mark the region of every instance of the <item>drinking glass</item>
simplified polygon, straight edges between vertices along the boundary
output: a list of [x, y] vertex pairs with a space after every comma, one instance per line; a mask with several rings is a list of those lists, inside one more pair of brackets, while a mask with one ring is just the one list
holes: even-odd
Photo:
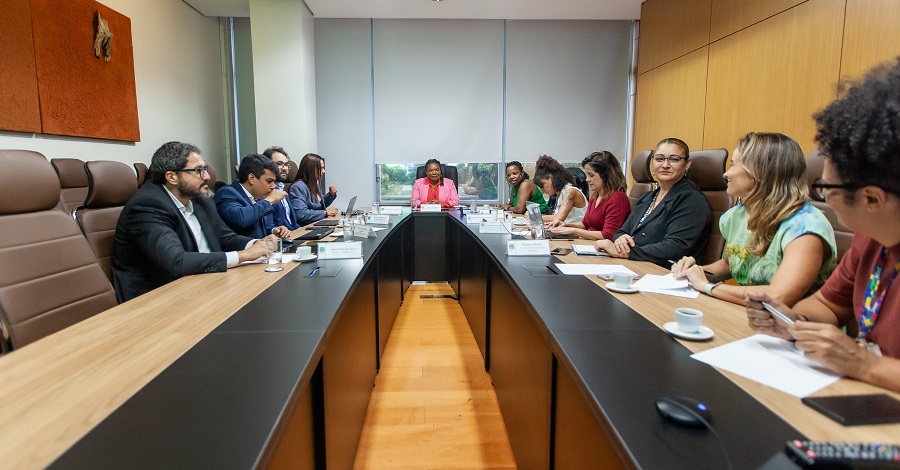
[[266, 261], [266, 272], [278, 272], [283, 270], [282, 257], [282, 240], [279, 238], [265, 239], [267, 252]]

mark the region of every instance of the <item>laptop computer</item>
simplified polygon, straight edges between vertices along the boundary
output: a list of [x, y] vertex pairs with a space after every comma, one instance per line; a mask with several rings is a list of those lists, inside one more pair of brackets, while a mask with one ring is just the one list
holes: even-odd
[[[339, 224], [339, 219], [323, 219], [313, 224], [314, 226], [325, 227], [333, 227]], [[353, 214], [353, 210], [357, 197], [356, 195], [350, 199], [347, 210], [345, 214]]]
[[[538, 225], [543, 226], [543, 222], [542, 215], [540, 211], [540, 205], [529, 201], [526, 204], [526, 212], [528, 215], [532, 226], [536, 226]], [[572, 235], [557, 234], [549, 231], [550, 230], [544, 230], [543, 234], [545, 239], [573, 239], [576, 238]]]
[[317, 228], [313, 228], [304, 234], [299, 236], [294, 239], [296, 240], [318, 240], [330, 235], [334, 232], [334, 229], [329, 227], [319, 227]]

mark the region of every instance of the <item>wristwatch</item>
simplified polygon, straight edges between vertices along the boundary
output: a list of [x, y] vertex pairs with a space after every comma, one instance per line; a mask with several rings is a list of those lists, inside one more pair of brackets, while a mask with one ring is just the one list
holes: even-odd
[[724, 283], [722, 282], [718, 282], [712, 283], [714, 282], [708, 282], [705, 286], [705, 293], [710, 296], [712, 296], [712, 290], [716, 287]]

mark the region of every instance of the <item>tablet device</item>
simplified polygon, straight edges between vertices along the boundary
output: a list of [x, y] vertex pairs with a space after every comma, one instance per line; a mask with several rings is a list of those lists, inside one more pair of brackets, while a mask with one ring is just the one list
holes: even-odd
[[841, 424], [848, 426], [869, 424], [900, 423], [900, 401], [887, 394], [869, 394], [867, 395], [857, 395], [806, 397], [802, 398], [802, 402]]

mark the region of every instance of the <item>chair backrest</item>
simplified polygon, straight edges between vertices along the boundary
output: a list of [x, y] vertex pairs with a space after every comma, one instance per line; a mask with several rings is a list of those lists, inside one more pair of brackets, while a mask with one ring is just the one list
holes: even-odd
[[587, 180], [587, 176], [585, 172], [580, 168], [567, 168], [573, 175], [576, 181], [576, 187], [584, 194], [586, 199], [590, 199], [590, 191], [589, 186]]
[[206, 161], [208, 168], [208, 173], [209, 177], [208, 186], [211, 191], [214, 192], [218, 191], [220, 188], [226, 185], [226, 183], [218, 180], [216, 171], [213, 165]]
[[[458, 177], [458, 170], [456, 166], [453, 166], [441, 164], [440, 166], [443, 177], [451, 180], [457, 188], [459, 188]], [[424, 178], [426, 175], [425, 170], [425, 166], [418, 166], [416, 172], [416, 179]]]
[[85, 164], [89, 185], [89, 191], [84, 206], [76, 214], [76, 219], [94, 254], [108, 278], [112, 280], [111, 261], [117, 222], [124, 205], [137, 190], [136, 181], [131, 178], [131, 170], [126, 164], [110, 161], [92, 161]]
[[287, 177], [285, 182], [284, 180], [284, 191], [289, 192], [292, 185], [297, 179], [299, 172], [299, 168], [296, 162], [289, 160], [288, 163], [288, 172]]
[[723, 213], [733, 206], [733, 198], [726, 193], [727, 185], [723, 175], [725, 170], [728, 152], [725, 148], [718, 149], [690, 151], [691, 165], [688, 175], [693, 182], [705, 195], [710, 206], [712, 218], [712, 225], [702, 264], [709, 264], [721, 258], [726, 243], [719, 229], [719, 220]]
[[87, 194], [88, 188], [87, 176], [84, 169], [84, 163], [81, 159], [67, 158], [56, 158], [49, 160], [57, 174], [61, 189], [57, 208], [65, 212], [74, 217], [75, 210], [83, 204]]
[[[5, 324], [9, 347], [19, 348], [116, 305], [116, 298], [111, 284], [101, 268], [86, 240], [70, 217], [56, 208], [60, 195], [60, 182], [52, 167], [43, 155], [36, 152], [17, 150], [0, 150], [0, 204], [0, 285], [0, 322]], [[128, 179], [134, 181], [131, 174]]]
[[632, 158], [631, 171], [634, 181], [633, 186], [628, 190], [628, 195], [632, 210], [633, 209], [640, 195], [653, 189], [653, 179], [650, 172], [650, 161], [649, 157], [652, 151], [648, 150], [639, 153]]
[[135, 171], [137, 179], [137, 187], [139, 188], [145, 183], [148, 171], [148, 166], [141, 162], [137, 162], [133, 164]]
[[824, 158], [817, 149], [808, 154], [806, 159], [807, 165], [807, 179], [810, 186], [809, 191], [809, 201], [816, 207], [821, 210], [831, 224], [834, 231], [837, 250], [836, 261], [840, 261], [842, 257], [851, 246], [854, 233], [849, 229], [841, 224], [838, 220], [835, 212], [824, 200], [817, 197], [811, 186], [817, 179], [821, 177], [824, 164]]

